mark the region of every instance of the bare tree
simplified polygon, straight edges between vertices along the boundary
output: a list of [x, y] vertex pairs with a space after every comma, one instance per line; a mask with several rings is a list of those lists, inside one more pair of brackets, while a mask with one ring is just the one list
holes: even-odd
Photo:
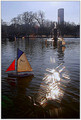
[[19, 25], [22, 25], [23, 24], [22, 15], [23, 14], [19, 14], [17, 17], [17, 21]]
[[24, 24], [32, 25], [34, 19], [33, 14], [32, 12], [25, 12], [22, 16], [22, 20]]
[[7, 25], [7, 23], [2, 20], [4, 19], [1, 19], [1, 24], [3, 25]]
[[44, 12], [40, 11], [38, 13], [34, 13], [34, 17], [37, 22], [37, 24], [41, 25], [40, 26], [41, 28], [44, 24], [44, 16], [45, 18]]
[[15, 25], [13, 26], [16, 27], [17, 27], [18, 21], [17, 17], [15, 17], [11, 20], [11, 24]]

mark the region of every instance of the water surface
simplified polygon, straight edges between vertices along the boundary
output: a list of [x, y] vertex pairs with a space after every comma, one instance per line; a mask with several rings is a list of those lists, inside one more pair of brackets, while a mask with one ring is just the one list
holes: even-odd
[[[79, 118], [79, 91], [80, 87], [79, 82], [80, 84], [80, 39], [78, 38], [66, 38], [64, 39], [66, 43], [65, 47], [58, 47], [54, 46], [53, 42], [48, 40], [47, 42], [45, 38], [38, 38], [36, 39], [18, 39], [15, 41], [10, 41], [7, 39], [2, 41], [1, 57], [1, 61], [2, 77], [2, 107], [3, 105], [2, 113], [2, 117], [5, 118], [56, 118]], [[23, 78], [19, 79], [8, 78], [8, 76], [6, 72], [5, 73], [6, 70], [12, 62], [17, 56], [17, 48], [18, 48], [25, 52], [26, 55], [28, 60], [32, 67], [34, 73], [34, 77]], [[56, 74], [49, 72], [55, 70], [56, 68]], [[31, 106], [31, 102], [32, 104], [33, 102], [32, 107]], [[44, 112], [40, 112], [43, 111], [44, 109]], [[54, 77], [57, 76], [57, 78]], [[9, 114], [10, 111], [10, 116]]]

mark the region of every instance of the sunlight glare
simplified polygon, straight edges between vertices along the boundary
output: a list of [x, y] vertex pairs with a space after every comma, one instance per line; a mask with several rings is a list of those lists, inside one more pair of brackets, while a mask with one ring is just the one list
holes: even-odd
[[61, 64], [54, 69], [55, 68], [51, 69], [48, 68], [46, 69], [47, 73], [45, 73], [45, 75], [43, 79], [43, 84], [41, 84], [40, 89], [41, 87], [40, 91], [40, 95], [39, 99], [40, 101], [41, 99], [40, 104], [45, 105], [46, 103], [46, 101], [50, 100], [54, 100], [59, 102], [60, 103], [64, 95], [64, 90], [66, 87], [66, 83], [67, 85], [70, 80], [70, 79], [67, 69], [66, 71], [66, 67], [61, 63]]

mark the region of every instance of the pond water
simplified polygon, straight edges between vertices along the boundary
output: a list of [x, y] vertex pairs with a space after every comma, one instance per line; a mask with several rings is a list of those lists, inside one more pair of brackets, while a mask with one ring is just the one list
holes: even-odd
[[[2, 93], [2, 118], [79, 118], [79, 114], [80, 110], [79, 106], [80, 88], [80, 39], [78, 38], [64, 38], [66, 45], [62, 47], [63, 46], [54, 46], [53, 41], [47, 40], [47, 38], [36, 38], [34, 39], [18, 39], [15, 41], [10, 41], [7, 39], [2, 41], [1, 46], [1, 66], [2, 74], [1, 72], [2, 77], [1, 79], [2, 85], [1, 83]], [[34, 76], [34, 77], [19, 78], [13, 79], [15, 78], [8, 78], [8, 74], [5, 72], [6, 70], [12, 62], [17, 56], [17, 48], [21, 49], [20, 50], [24, 51], [31, 66], [33, 70]]]

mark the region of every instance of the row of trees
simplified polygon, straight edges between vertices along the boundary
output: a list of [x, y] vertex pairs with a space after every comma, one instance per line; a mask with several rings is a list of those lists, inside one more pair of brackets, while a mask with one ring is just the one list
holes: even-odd
[[60, 24], [59, 26], [58, 24], [58, 28], [62, 36], [69, 36], [76, 37], [80, 37], [80, 25], [77, 25], [73, 23], [65, 22], [64, 25]]
[[[34, 35], [45, 35], [47, 36], [51, 34], [52, 32], [53, 27], [54, 29], [54, 21], [46, 20], [45, 17], [45, 13], [41, 11], [33, 13], [34, 12], [27, 12], [29, 11], [25, 12], [24, 13], [19, 15], [11, 20], [9, 24], [9, 25], [5, 22], [2, 20], [1, 23], [2, 21], [1, 27], [2, 37], [6, 37], [13, 36], [19, 37], [31, 35], [33, 34]], [[81, 26], [77, 25], [68, 23], [66, 23], [63, 25], [64, 24], [58, 25], [57, 23], [57, 27], [59, 31], [61, 34], [62, 35], [68, 35], [79, 36], [79, 27]]]

